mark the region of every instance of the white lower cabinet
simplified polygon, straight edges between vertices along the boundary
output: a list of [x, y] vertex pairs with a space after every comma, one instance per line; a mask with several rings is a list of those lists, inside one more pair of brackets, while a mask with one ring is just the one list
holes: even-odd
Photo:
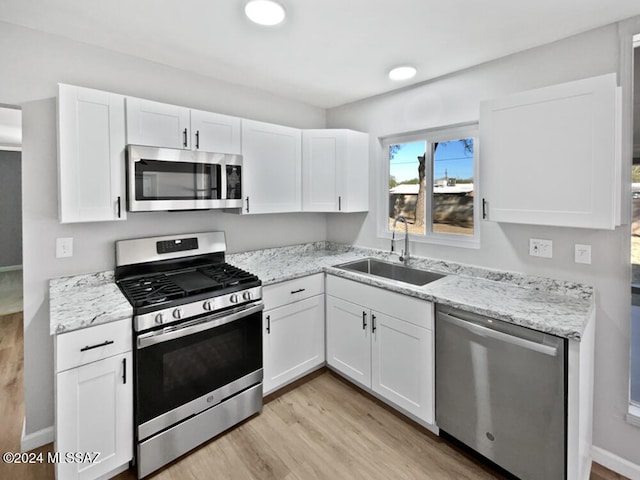
[[326, 285], [326, 317], [327, 365], [380, 397], [405, 411], [423, 424], [434, 425], [433, 304], [410, 297], [328, 275]]
[[[60, 457], [56, 465], [56, 479], [61, 480], [80, 479], [85, 480], [109, 477], [127, 468], [133, 454], [133, 410], [132, 361], [130, 323], [128, 319], [121, 321], [62, 334], [56, 336], [56, 405], [55, 450]], [[75, 358], [75, 364], [64, 370], [69, 365], [68, 358]], [[128, 331], [128, 339], [123, 333], [123, 329]]]
[[325, 362], [324, 323], [324, 290], [323, 273], [270, 286], [264, 288], [263, 296], [266, 309], [263, 314], [263, 363], [264, 377], [263, 390], [265, 395], [322, 366]]

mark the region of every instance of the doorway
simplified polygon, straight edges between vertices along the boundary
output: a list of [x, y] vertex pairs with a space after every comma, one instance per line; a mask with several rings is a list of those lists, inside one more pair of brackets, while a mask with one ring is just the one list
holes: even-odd
[[22, 141], [21, 126], [21, 110], [17, 108], [0, 107], [0, 246], [0, 307], [0, 316], [22, 311], [22, 209], [21, 186], [21, 145]]

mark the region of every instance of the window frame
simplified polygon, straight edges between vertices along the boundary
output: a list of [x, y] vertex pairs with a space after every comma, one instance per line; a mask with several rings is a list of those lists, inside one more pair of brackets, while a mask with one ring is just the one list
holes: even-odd
[[473, 138], [474, 143], [473, 160], [474, 208], [473, 216], [474, 228], [473, 235], [433, 232], [433, 211], [432, 206], [433, 192], [425, 196], [425, 231], [424, 235], [409, 233], [410, 241], [419, 243], [434, 244], [470, 248], [480, 248], [480, 231], [482, 198], [480, 194], [479, 169], [479, 122], [466, 123], [380, 137], [380, 176], [377, 193], [378, 203], [377, 234], [378, 238], [390, 239], [392, 234], [389, 224], [389, 189], [390, 165], [388, 152], [390, 145], [422, 141], [426, 142], [425, 177], [427, 182], [433, 184], [433, 149], [431, 145], [436, 142], [443, 142], [468, 138]]

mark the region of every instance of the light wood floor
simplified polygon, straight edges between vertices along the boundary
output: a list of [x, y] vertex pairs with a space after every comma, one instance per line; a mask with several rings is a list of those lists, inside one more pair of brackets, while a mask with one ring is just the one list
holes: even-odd
[[[389, 409], [328, 371], [324, 370], [267, 402], [262, 413], [147, 478], [155, 480], [238, 479], [248, 480], [367, 479], [465, 479], [469, 480], [503, 478], [498, 474], [424, 429], [408, 422]], [[0, 452], [19, 451], [23, 415], [22, 368], [22, 314], [0, 316], [0, 383], [2, 387], [0, 398]], [[7, 465], [0, 462], [0, 479], [25, 480], [54, 480], [53, 465], [45, 463], [41, 465]], [[595, 464], [590, 480], [620, 480], [624, 478]], [[132, 470], [116, 476], [116, 480], [132, 480], [136, 478]], [[45, 452], [53, 450], [50, 443], [38, 450]]]

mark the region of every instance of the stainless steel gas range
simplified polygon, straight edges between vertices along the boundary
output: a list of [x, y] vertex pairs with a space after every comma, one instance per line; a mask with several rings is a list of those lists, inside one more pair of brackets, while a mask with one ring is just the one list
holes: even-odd
[[254, 275], [225, 263], [226, 240], [223, 231], [180, 235], [126, 240], [116, 242], [116, 282], [134, 308], [133, 328], [135, 347], [134, 353], [136, 465], [139, 479], [145, 476], [234, 425], [262, 410], [262, 282]]

